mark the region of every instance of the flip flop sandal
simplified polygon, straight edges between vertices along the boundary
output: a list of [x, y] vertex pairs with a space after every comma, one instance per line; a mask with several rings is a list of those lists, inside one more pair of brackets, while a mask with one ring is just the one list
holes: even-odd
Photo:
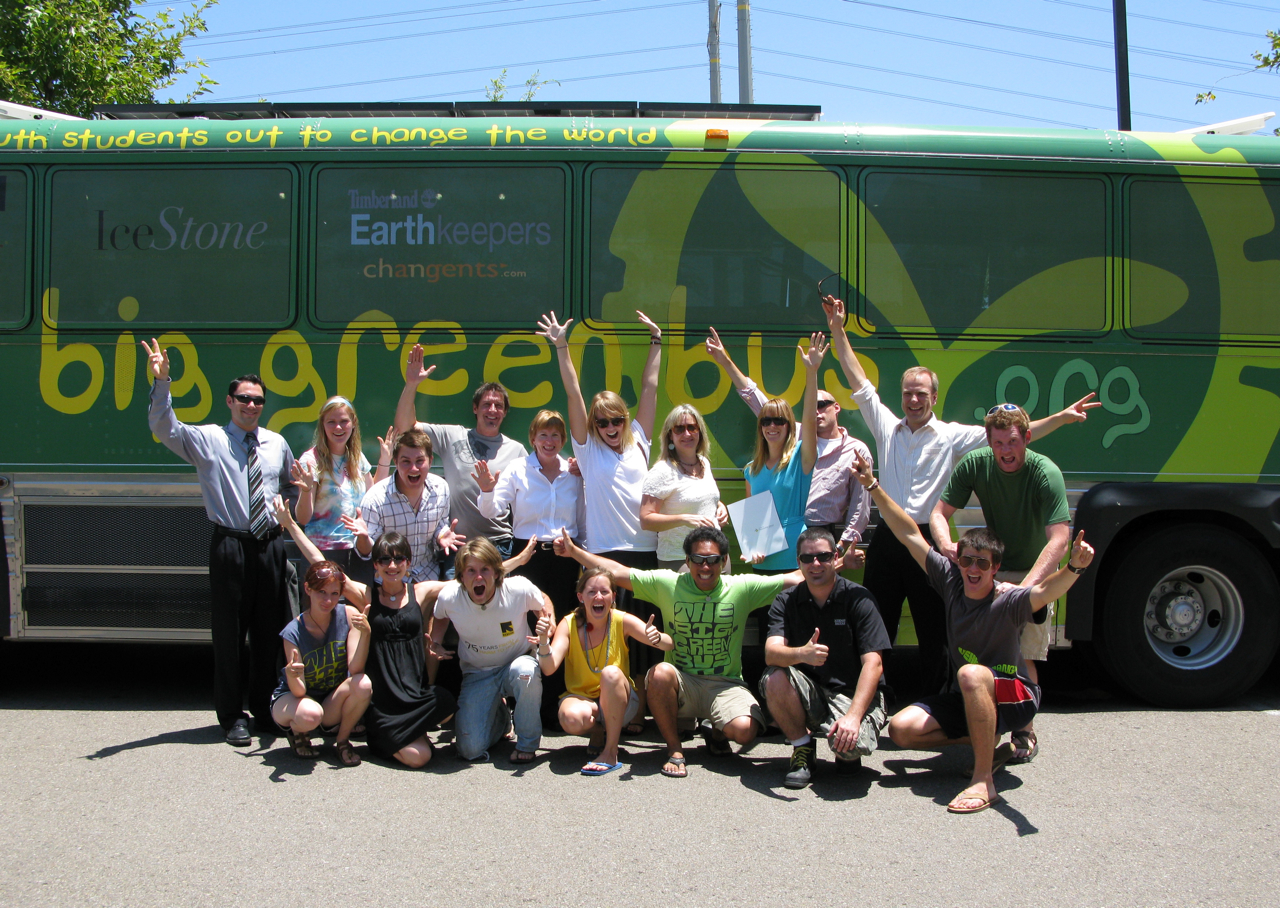
[[725, 757], [733, 754], [732, 748], [727, 739], [715, 739], [715, 731], [713, 726], [708, 724], [702, 726], [699, 731], [709, 753], [715, 757]]
[[291, 730], [286, 730], [286, 735], [291, 749], [296, 756], [303, 759], [312, 759], [316, 758], [317, 754], [316, 750], [312, 747], [309, 733], [296, 733]]
[[351, 767], [360, 765], [362, 761], [360, 756], [354, 749], [350, 741], [335, 741], [335, 747], [338, 758], [342, 765], [347, 767]]
[[622, 768], [623, 764], [620, 761], [613, 764], [606, 764], [598, 762], [593, 762], [589, 763], [580, 770], [581, 774], [591, 776], [598, 776], [607, 774]]
[[1014, 751], [1007, 763], [1013, 765], [1024, 764], [1032, 761], [1038, 753], [1038, 741], [1035, 734], [1033, 730], [1030, 732], [1016, 732], [1011, 735], [1011, 741]]
[[[950, 801], [947, 807], [948, 812], [959, 814], [970, 814], [980, 812], [995, 804], [999, 803], [1002, 799], [998, 794], [988, 800], [984, 794], [967, 794], [970, 789], [966, 789]], [[956, 804], [961, 801], [979, 801], [978, 805], [970, 807], [960, 807]]]
[[521, 765], [532, 763], [536, 757], [536, 753], [518, 750], [514, 750], [508, 759], [510, 763]]
[[647, 724], [645, 719], [642, 717], [634, 720], [623, 727], [623, 733], [632, 736], [640, 735], [645, 731]]
[[669, 771], [664, 763], [661, 773], [666, 776], [674, 778], [687, 778], [686, 758], [682, 757], [668, 757], [665, 764], [671, 764], [679, 767], [679, 771]]

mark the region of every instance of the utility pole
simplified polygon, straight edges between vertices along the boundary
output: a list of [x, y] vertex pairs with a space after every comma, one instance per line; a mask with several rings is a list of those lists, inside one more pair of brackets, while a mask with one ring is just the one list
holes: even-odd
[[749, 0], [738, 0], [738, 34], [739, 100], [741, 104], [754, 104], [753, 96], [750, 21], [750, 11]]
[[709, 18], [709, 31], [707, 41], [707, 47], [709, 56], [710, 78], [710, 102], [714, 104], [721, 103], [720, 54], [720, 5], [719, 0], [708, 0]]
[[1113, 9], [1118, 130], [1127, 131], [1132, 129], [1131, 121], [1127, 32], [1127, 16], [1125, 0], [1113, 0]]

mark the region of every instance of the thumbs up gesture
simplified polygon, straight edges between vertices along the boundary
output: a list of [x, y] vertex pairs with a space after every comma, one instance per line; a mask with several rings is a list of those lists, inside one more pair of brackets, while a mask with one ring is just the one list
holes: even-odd
[[656, 615], [651, 614], [644, 628], [645, 635], [650, 645], [654, 647], [659, 647], [661, 643], [662, 632], [657, 629], [654, 623]]
[[825, 663], [828, 653], [828, 646], [818, 643], [820, 631], [816, 628], [813, 635], [805, 645], [799, 648], [800, 652], [800, 661], [815, 666], [821, 666]]

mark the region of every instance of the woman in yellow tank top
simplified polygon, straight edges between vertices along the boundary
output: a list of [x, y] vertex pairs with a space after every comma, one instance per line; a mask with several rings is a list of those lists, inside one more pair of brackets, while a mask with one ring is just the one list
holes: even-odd
[[609, 572], [602, 568], [589, 568], [579, 578], [576, 594], [581, 606], [561, 620], [552, 633], [551, 619], [540, 618], [537, 625], [539, 666], [545, 677], [564, 664], [566, 691], [561, 698], [558, 715], [561, 726], [569, 734], [590, 736], [589, 752], [596, 751], [594, 758], [580, 770], [585, 775], [602, 775], [620, 768], [618, 745], [623, 725], [634, 718], [640, 703], [632, 681], [626, 639], [630, 637], [666, 652], [675, 646], [670, 636], [656, 630], [652, 615], [646, 624], [637, 617], [614, 609], [614, 590]]

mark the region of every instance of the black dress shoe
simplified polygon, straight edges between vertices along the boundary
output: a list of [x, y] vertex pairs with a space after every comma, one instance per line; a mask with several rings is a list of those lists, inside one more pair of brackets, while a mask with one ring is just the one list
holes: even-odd
[[226, 742], [232, 746], [237, 747], [242, 747], [250, 745], [252, 743], [247, 719], [241, 718], [236, 720], [228, 731], [225, 737]]

